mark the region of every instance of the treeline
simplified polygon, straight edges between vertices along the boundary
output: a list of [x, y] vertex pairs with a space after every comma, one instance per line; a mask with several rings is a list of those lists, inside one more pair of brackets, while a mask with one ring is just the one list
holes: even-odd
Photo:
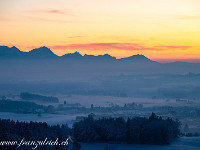
[[[180, 126], [180, 122], [176, 120], [176, 121], [170, 118], [164, 119], [160, 118], [153, 113], [149, 118], [137, 117], [125, 120], [122, 118], [103, 118], [95, 120], [91, 114], [85, 119], [74, 124], [72, 129], [65, 125], [55, 125], [51, 126], [46, 123], [36, 122], [23, 122], [0, 119], [0, 141], [16, 141], [20, 142], [24, 138], [28, 141], [40, 141], [45, 140], [46, 137], [49, 140], [55, 140], [59, 137], [59, 142], [65, 141], [69, 136], [73, 136], [78, 142], [105, 142], [124, 143], [147, 144], [161, 144], [159, 145], [169, 144], [179, 136], [180, 132], [179, 128]], [[36, 149], [42, 150], [45, 149], [66, 149], [66, 146], [41, 146]], [[0, 149], [10, 149], [8, 150], [16, 149], [16, 145], [14, 146], [4, 146], [0, 145]], [[31, 146], [23, 146], [19, 149], [31, 149]]]
[[8, 100], [0, 100], [0, 112], [6, 112], [19, 113], [28, 114], [32, 113], [30, 114], [46, 113], [55, 113], [56, 109], [54, 106], [50, 105], [46, 106], [42, 105], [39, 105], [33, 102], [23, 101], [15, 101], [7, 99]]
[[[72, 130], [66, 125], [55, 125], [51, 126], [46, 123], [38, 122], [32, 122], [32, 121], [28, 123], [26, 122], [21, 122], [17, 121], [17, 122], [9, 120], [1, 119], [0, 120], [0, 141], [18, 141], [18, 144], [24, 137], [26, 141], [44, 141], [46, 137], [50, 142], [50, 140], [54, 141], [58, 138], [59, 138], [59, 142], [66, 141], [66, 139], [70, 136], [68, 135], [72, 135]], [[61, 149], [65, 150], [66, 148], [66, 146], [40, 146], [36, 149], [40, 150], [44, 150], [48, 149], [53, 150], [57, 149], [57, 150]], [[4, 146], [0, 145], [0, 149], [2, 150], [3, 149], [8, 150], [17, 149], [17, 145], [9, 146]], [[32, 149], [33, 146], [20, 146], [22, 147], [18, 148], [19, 150], [23, 149], [24, 150]]]
[[140, 144], [156, 144], [160, 145], [169, 144], [179, 136], [180, 132], [180, 123], [177, 119], [176, 121], [170, 118], [164, 119], [155, 115], [153, 112], [152, 114], [149, 118], [137, 117], [130, 119], [129, 117], [127, 121], [126, 121], [122, 118], [104, 118], [96, 120], [92, 119], [94, 118], [89, 116], [89, 117], [81, 121], [74, 124], [73, 127], [74, 132], [74, 136], [78, 141], [83, 142], [117, 142], [121, 143], [122, 142]]
[[23, 113], [33, 113], [37, 111], [37, 110], [44, 109], [45, 107], [41, 105], [36, 104], [32, 102], [20, 101], [3, 100], [2, 100], [0, 102], [0, 111], [3, 112], [8, 112]]
[[20, 94], [21, 99], [26, 100], [35, 100], [43, 102], [49, 102], [58, 103], [59, 102], [58, 98], [50, 96], [49, 98], [49, 96], [45, 96], [36, 94], [28, 93], [29, 92], [25, 92]]

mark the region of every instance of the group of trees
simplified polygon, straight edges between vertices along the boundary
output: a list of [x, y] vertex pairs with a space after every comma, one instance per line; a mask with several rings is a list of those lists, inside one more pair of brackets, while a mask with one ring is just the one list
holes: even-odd
[[[10, 120], [0, 119], [0, 141], [18, 141], [18, 144], [24, 137], [26, 141], [44, 141], [47, 137], [49, 141], [52, 140], [52, 141], [57, 139], [58, 138], [59, 138], [59, 142], [66, 141], [66, 139], [70, 136], [68, 135], [72, 135], [72, 130], [66, 125], [55, 125], [51, 126], [46, 123], [38, 122], [32, 122], [32, 121], [28, 123], [26, 122], [12, 121]], [[53, 150], [58, 149], [63, 149], [67, 150], [65, 146], [39, 146], [37, 149], [39, 150], [48, 149]], [[0, 145], [0, 149], [10, 149], [8, 150], [16, 149], [17, 145], [9, 146], [4, 146]], [[21, 146], [19, 149], [27, 150], [28, 149], [32, 149], [33, 146]]]
[[[43, 141], [46, 137], [49, 140], [55, 140], [59, 137], [59, 143], [66, 140], [69, 137], [73, 136], [75, 138], [72, 143], [77, 143], [76, 146], [81, 147], [76, 141], [81, 142], [109, 142], [120, 143], [124, 142], [128, 143], [145, 144], [158, 144], [162, 145], [164, 144], [168, 144], [174, 140], [179, 136], [180, 132], [179, 128], [180, 126], [180, 122], [176, 120], [176, 121], [170, 118], [164, 119], [153, 114], [148, 118], [141, 117], [129, 118], [126, 120], [122, 118], [102, 118], [95, 120], [91, 114], [86, 118], [74, 124], [72, 129], [65, 125], [55, 125], [51, 126], [46, 123], [36, 122], [23, 122], [0, 119], [0, 141], [16, 141], [20, 142], [24, 138], [29, 141]], [[66, 149], [65, 146], [54, 145], [56, 146], [41, 146], [37, 149], [41, 150], [44, 149]], [[10, 146], [4, 146], [0, 145], [0, 149], [15, 149], [18, 145]], [[19, 149], [27, 149], [27, 146], [23, 146]], [[32, 149], [31, 145], [29, 148]]]
[[158, 144], [162, 145], [164, 144], [168, 144], [177, 138], [180, 133], [180, 123], [177, 119], [176, 121], [170, 118], [164, 119], [155, 115], [153, 112], [152, 114], [149, 118], [137, 117], [130, 119], [129, 117], [126, 122], [123, 118], [104, 118], [96, 120], [93, 119], [93, 117], [89, 117], [79, 122], [75, 123], [73, 127], [74, 131], [74, 136], [78, 141], [85, 142], [123, 142], [141, 144]]
[[28, 93], [29, 92], [25, 92], [20, 94], [21, 99], [26, 100], [37, 100], [43, 102], [51, 102], [58, 103], [59, 102], [58, 98], [50, 96], [49, 98], [49, 96], [45, 96], [36, 94]]
[[36, 110], [40, 109], [44, 109], [45, 108], [41, 105], [36, 104], [32, 102], [20, 101], [19, 101], [4, 100], [0, 101], [0, 111], [3, 112], [15, 112], [20, 113], [18, 112], [23, 113], [32, 113]]
[[34, 113], [32, 114], [39, 113], [55, 113], [56, 109], [54, 106], [50, 105], [46, 106], [42, 105], [39, 105], [33, 102], [25, 101], [15, 101], [11, 100], [7, 99], [9, 100], [1, 100], [0, 103], [0, 112], [8, 112], [21, 113], [25, 114]]

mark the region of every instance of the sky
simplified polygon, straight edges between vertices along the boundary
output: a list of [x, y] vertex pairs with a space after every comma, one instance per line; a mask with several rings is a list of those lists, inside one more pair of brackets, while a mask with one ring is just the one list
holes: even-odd
[[167, 62], [183, 60], [191, 62], [200, 62], [200, 0], [0, 0], [0, 45], [15, 46], [24, 51], [29, 51], [34, 48], [45, 46], [49, 47], [54, 53], [60, 56], [67, 53], [72, 53], [76, 51], [80, 52], [83, 56], [85, 54], [96, 55], [109, 54], [118, 58], [126, 57], [137, 54], [142, 54], [151, 59], [161, 62]]

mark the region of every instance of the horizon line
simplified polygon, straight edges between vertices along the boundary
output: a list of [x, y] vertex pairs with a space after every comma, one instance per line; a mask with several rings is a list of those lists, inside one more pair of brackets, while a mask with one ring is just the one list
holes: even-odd
[[200, 63], [200, 58], [192, 58], [194, 59], [186, 58], [155, 58], [151, 59], [142, 54], [135, 54], [125, 57], [118, 58], [107, 53], [105, 53], [101, 55], [102, 54], [98, 55], [94, 55], [85, 53], [86, 54], [82, 54], [78, 51], [77, 50], [74, 52], [65, 53], [65, 54], [58, 56], [60, 55], [58, 55], [48, 47], [52, 47], [51, 46], [47, 47], [48, 46], [43, 46], [32, 48], [32, 49], [28, 51], [23, 51], [21, 50], [16, 46], [11, 45], [13, 46], [1, 45], [0, 46], [10, 47], [9, 48], [15, 47], [20, 51], [25, 53], [29, 53], [31, 51], [35, 49], [38, 49], [43, 47], [47, 48], [55, 55], [59, 57], [61, 57], [67, 54], [73, 54], [77, 53], [81, 55], [83, 58], [85, 55], [92, 56], [97, 56], [95, 57], [100, 56], [108, 55], [112, 57], [113, 57], [118, 60], [131, 57], [133, 56], [137, 56], [138, 55], [146, 57], [146, 58], [152, 60], [150, 61], [155, 61], [161, 63], [168, 63], [179, 62], [194, 63]]

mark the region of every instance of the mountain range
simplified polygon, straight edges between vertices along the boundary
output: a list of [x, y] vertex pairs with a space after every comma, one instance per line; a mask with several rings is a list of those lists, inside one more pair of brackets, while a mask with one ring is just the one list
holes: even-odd
[[44, 92], [48, 94], [51, 93], [60, 94], [64, 93], [82, 95], [90, 95], [119, 96], [121, 92], [129, 96], [150, 96], [157, 95], [173, 97], [183, 95], [199, 96], [200, 70], [200, 63], [175, 62], [173, 63], [160, 63], [153, 61], [142, 55], [134, 55], [129, 57], [118, 59], [107, 54], [97, 56], [84, 54], [86, 55], [83, 56], [78, 52], [66, 54], [62, 56], [56, 56], [48, 47], [41, 47], [24, 53], [15, 47], [0, 46], [0, 94], [4, 92], [11, 92], [18, 93], [23, 91], [40, 93]]
[[149, 59], [143, 55], [134, 55], [129, 57], [118, 59], [107, 54], [95, 56], [93, 55], [82, 55], [78, 52], [73, 53], [69, 53], [62, 56], [58, 56], [52, 52], [49, 48], [45, 47], [36, 48], [28, 52], [24, 52], [15, 47], [0, 46], [0, 82], [32, 81], [59, 81], [57, 82], [65, 81], [80, 80], [85, 81], [86, 79], [89, 81], [94, 80], [98, 82], [102, 78], [106, 76], [134, 75], [167, 74], [181, 74], [196, 73], [200, 73], [200, 63], [177, 62], [169, 63], [161, 63], [153, 61]]
[[10, 48], [7, 46], [0, 46], [0, 58], [3, 59], [54, 59], [77, 60], [96, 61], [111, 61], [130, 62], [156, 62], [149, 59], [143, 55], [139, 55], [139, 54], [124, 58], [118, 59], [115, 58], [115, 57], [108, 55], [110, 54], [98, 55], [99, 56], [90, 55], [84, 54], [86, 55], [81, 55], [79, 52], [71, 53], [66, 54], [62, 56], [58, 56], [52, 52], [49, 48], [44, 46], [39, 48], [34, 49], [28, 52], [24, 52], [19, 50], [18, 48], [14, 46]]

